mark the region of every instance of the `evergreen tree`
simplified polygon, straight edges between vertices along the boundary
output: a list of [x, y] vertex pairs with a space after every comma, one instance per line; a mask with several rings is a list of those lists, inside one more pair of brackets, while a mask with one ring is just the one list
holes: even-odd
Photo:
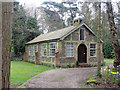
[[12, 56], [19, 56], [23, 55], [25, 48], [25, 43], [31, 40], [40, 34], [40, 31], [38, 31], [37, 21], [36, 18], [26, 16], [26, 12], [21, 4], [20, 6], [19, 3], [20, 2], [15, 2], [14, 5], [14, 11], [13, 24], [12, 39]]

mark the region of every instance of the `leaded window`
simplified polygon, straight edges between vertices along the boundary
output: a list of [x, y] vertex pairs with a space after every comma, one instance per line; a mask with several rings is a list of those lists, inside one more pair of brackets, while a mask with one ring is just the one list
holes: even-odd
[[74, 48], [73, 43], [67, 43], [66, 47], [67, 51], [66, 50], [67, 54], [67, 57], [73, 57], [74, 55]]
[[29, 56], [32, 56], [32, 52], [33, 50], [32, 46], [29, 46]]
[[51, 43], [49, 44], [50, 52], [50, 56], [55, 56], [55, 53], [56, 43]]
[[47, 48], [46, 44], [42, 44], [42, 56], [46, 56], [47, 54]]
[[33, 46], [34, 50], [34, 55], [35, 57], [35, 53], [37, 52], [37, 45], [35, 45]]
[[96, 44], [90, 44], [90, 56], [96, 56]]

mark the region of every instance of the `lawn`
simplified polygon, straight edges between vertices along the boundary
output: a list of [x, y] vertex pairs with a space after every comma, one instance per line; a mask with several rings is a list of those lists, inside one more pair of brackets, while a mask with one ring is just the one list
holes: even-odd
[[106, 64], [113, 64], [114, 59], [104, 59], [104, 62], [106, 62]]
[[11, 86], [18, 86], [22, 84], [28, 80], [29, 79], [38, 74], [48, 70], [53, 69], [52, 67], [41, 65], [37, 65], [25, 62], [21, 61], [12, 61], [11, 64], [11, 77], [10, 78], [11, 82]]

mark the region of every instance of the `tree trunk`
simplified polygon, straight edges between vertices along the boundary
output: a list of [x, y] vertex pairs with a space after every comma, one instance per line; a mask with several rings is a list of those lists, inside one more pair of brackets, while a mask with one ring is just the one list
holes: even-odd
[[118, 37], [115, 25], [114, 18], [113, 10], [111, 2], [106, 2], [107, 8], [108, 19], [109, 23], [110, 31], [112, 38], [112, 43], [115, 55], [114, 66], [117, 67], [117, 65], [120, 65], [120, 46], [118, 41]]
[[98, 75], [99, 76], [101, 68], [101, 55], [100, 42], [100, 38], [101, 34], [100, 36], [101, 30], [101, 2], [99, 2], [99, 14], [98, 21], [98, 25], [97, 38], [97, 57], [98, 63], [98, 67], [97, 71]]
[[2, 89], [2, 16], [1, 18], [2, 14], [2, 3], [0, 1], [0, 90]]
[[[120, 40], [120, 18], [118, 20], [118, 37]], [[118, 7], [118, 17], [120, 17], [120, 1], [119, 0]]]
[[[2, 67], [0, 67], [0, 73], [1, 71], [0, 76], [0, 80], [1, 78], [0, 83], [1, 88], [9, 88], [10, 82], [10, 61], [11, 45], [11, 39], [12, 23], [12, 15], [13, 3], [11, 2], [2, 2], [1, 5], [2, 9], [1, 13], [2, 11], [2, 21], [0, 29], [0, 50], [1, 54], [0, 52], [1, 57], [0, 59], [0, 63]], [[2, 84], [1, 82], [2, 80]]]

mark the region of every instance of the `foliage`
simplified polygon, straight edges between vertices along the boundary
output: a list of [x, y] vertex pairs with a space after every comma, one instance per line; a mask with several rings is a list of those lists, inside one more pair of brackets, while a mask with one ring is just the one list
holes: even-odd
[[[99, 65], [95, 65], [89, 64], [90, 67], [97, 67]], [[101, 64], [101, 66], [105, 66], [106, 64], [106, 62], [105, 62]]]
[[110, 66], [106, 66], [106, 67], [103, 71], [101, 68], [102, 76], [105, 77], [105, 85], [107, 82], [108, 78], [112, 78], [111, 79], [113, 83], [115, 81], [120, 87], [120, 70], [119, 65], [116, 69], [113, 65], [113, 68], [110, 68], [111, 64]]
[[114, 66], [117, 67], [119, 64], [120, 66], [120, 52], [119, 54], [120, 50], [120, 45], [118, 41], [118, 31], [117, 33], [115, 22], [116, 22], [114, 17], [114, 13], [112, 3], [110, 2], [106, 2], [107, 9], [108, 19], [109, 23], [110, 33], [112, 37], [111, 41], [112, 40], [113, 49], [115, 54]]
[[38, 29], [37, 22], [36, 18], [30, 17], [28, 17], [26, 24], [27, 22], [27, 28], [30, 29]]
[[120, 65], [118, 66], [115, 68], [114, 69], [114, 65], [112, 69], [112, 73], [113, 75], [112, 74], [113, 77], [113, 78], [118, 85], [120, 86]]
[[107, 64], [113, 64], [114, 59], [104, 59], [104, 62]]
[[20, 85], [27, 81], [29, 79], [38, 74], [51, 69], [53, 68], [47, 66], [41, 65], [37, 65], [25, 62], [21, 61], [12, 61], [11, 64], [11, 78], [10, 76], [11, 81], [11, 85], [15, 84]]
[[89, 80], [87, 80], [86, 84], [91, 84], [92, 83], [97, 84], [98, 83], [96, 79], [97, 78], [91, 77], [90, 76]]
[[114, 58], [113, 49], [112, 43], [111, 42], [107, 42], [103, 44], [103, 50], [105, 59], [106, 58], [112, 58], [110, 59]]
[[26, 12], [21, 4], [20, 6], [19, 3], [14, 3], [14, 15], [13, 20], [12, 35], [12, 56], [18, 57], [22, 55], [23, 55], [25, 48], [25, 43], [31, 40], [40, 34], [40, 31], [38, 31], [37, 20], [34, 18], [26, 16]]
[[76, 68], [76, 66], [74, 65], [71, 66], [70, 64], [67, 64], [67, 66], [59, 66], [59, 65], [55, 67], [58, 68]]

